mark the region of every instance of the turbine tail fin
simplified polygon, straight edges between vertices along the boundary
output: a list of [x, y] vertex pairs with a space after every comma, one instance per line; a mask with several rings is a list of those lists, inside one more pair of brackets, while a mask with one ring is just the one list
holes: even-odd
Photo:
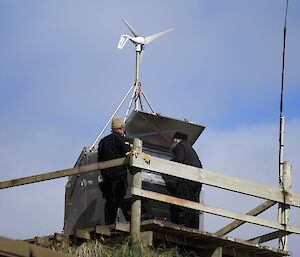
[[165, 31], [146, 37], [145, 40], [146, 44], [147, 44], [163, 35], [167, 33], [172, 31], [174, 29], [170, 29]]
[[128, 28], [133, 34], [135, 37], [140, 37], [141, 35], [127, 22], [124, 18], [122, 19], [125, 24]]
[[127, 38], [129, 37], [125, 35], [121, 35], [118, 45], [119, 50], [120, 49], [124, 49], [123, 48], [127, 42], [129, 38]]

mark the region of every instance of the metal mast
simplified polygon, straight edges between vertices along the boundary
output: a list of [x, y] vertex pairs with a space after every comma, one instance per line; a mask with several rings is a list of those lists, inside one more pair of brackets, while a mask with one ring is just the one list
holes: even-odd
[[[288, 170], [286, 163], [284, 161], [284, 131], [285, 119], [283, 113], [283, 104], [284, 82], [284, 78], [285, 58], [286, 38], [286, 34], [287, 28], [286, 28], [288, 9], [288, 0], [286, 0], [285, 18], [284, 27], [283, 47], [282, 66], [281, 86], [280, 101], [280, 121], [279, 144], [279, 185], [282, 189], [284, 197], [286, 196], [285, 192], [290, 190], [290, 184], [291, 180], [290, 165]], [[278, 206], [278, 222], [286, 226], [289, 224], [290, 216], [290, 208], [288, 205], [279, 203]], [[279, 237], [278, 245], [279, 249], [283, 250], [287, 250], [288, 240], [288, 235], [283, 235], [285, 236]], [[283, 167], [286, 166], [286, 169]], [[290, 171], [287, 173], [286, 171]]]
[[89, 148], [91, 150], [93, 149], [100, 138], [110, 123], [112, 119], [116, 114], [119, 110], [127, 98], [131, 91], [133, 91], [126, 113], [124, 120], [124, 122], [126, 121], [133, 103], [134, 103], [134, 110], [138, 111], [139, 109], [143, 110], [142, 100], [141, 99], [141, 95], [143, 96], [146, 102], [153, 113], [156, 113], [153, 108], [145, 94], [142, 88], [139, 75], [140, 71], [140, 66], [143, 52], [146, 44], [147, 44], [165, 34], [173, 30], [174, 29], [170, 29], [153, 35], [146, 37], [142, 37], [124, 18], [123, 21], [128, 28], [132, 33], [134, 37], [127, 35], [121, 35], [121, 37], [118, 44], [118, 48], [121, 49], [124, 47], [128, 40], [132, 41], [135, 45], [136, 57], [136, 62], [135, 79], [133, 84], [120, 103], [96, 139], [93, 143]]
[[281, 85], [280, 104], [280, 126], [279, 145], [279, 182], [281, 187], [282, 185], [282, 176], [284, 156], [284, 131], [285, 119], [283, 113], [283, 102], [284, 82], [284, 75], [285, 61], [285, 57], [286, 37], [286, 33], [287, 29], [286, 26], [287, 20], [288, 4], [288, 0], [286, 2], [285, 18], [284, 27], [284, 33], [283, 48], [282, 67]]

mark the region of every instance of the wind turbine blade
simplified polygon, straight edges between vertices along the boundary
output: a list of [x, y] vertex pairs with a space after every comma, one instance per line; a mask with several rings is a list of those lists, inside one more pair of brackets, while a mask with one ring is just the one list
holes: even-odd
[[127, 35], [121, 35], [118, 45], [118, 48], [121, 49], [124, 47], [129, 38]]
[[122, 19], [125, 24], [128, 28], [133, 34], [135, 37], [140, 37], [141, 35], [131, 26], [130, 25], [125, 19]]
[[165, 31], [146, 37], [145, 40], [146, 44], [147, 44], [163, 35], [173, 30], [174, 29], [170, 29]]

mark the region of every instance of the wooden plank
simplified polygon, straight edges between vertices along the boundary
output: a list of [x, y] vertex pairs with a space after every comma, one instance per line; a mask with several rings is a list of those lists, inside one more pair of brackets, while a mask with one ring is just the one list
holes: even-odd
[[54, 240], [58, 242], [68, 242], [70, 241], [69, 234], [58, 233], [54, 233]]
[[90, 234], [90, 232], [86, 230], [78, 229], [76, 229], [74, 234], [75, 238], [80, 238], [82, 239], [89, 240], [91, 239]]
[[[177, 245], [181, 245], [187, 247], [191, 247], [195, 249], [197, 249], [198, 256], [204, 256], [205, 251], [207, 244], [208, 246], [207, 242], [204, 242], [199, 240], [187, 239], [184, 237], [176, 234], [163, 232], [164, 231], [154, 231], [153, 234], [153, 238], [155, 241], [160, 240], [158, 241], [162, 241], [165, 243], [172, 243]], [[210, 244], [209, 245], [210, 247], [214, 247]]]
[[47, 243], [51, 240], [54, 239], [54, 235], [52, 235], [48, 236], [36, 237], [23, 240], [22, 241], [28, 242], [32, 244], [36, 244], [40, 245], [39, 244]]
[[252, 243], [259, 244], [273, 240], [286, 235], [290, 234], [290, 232], [283, 231], [279, 230], [280, 231], [277, 231], [262, 235], [248, 240], [247, 241]]
[[[192, 240], [186, 240], [184, 237], [177, 234], [168, 233], [161, 231], [154, 231], [154, 239], [157, 240], [157, 239], [160, 240], [177, 244], [187, 246], [193, 247], [201, 249], [206, 249], [206, 247], [207, 243], [199, 242], [201, 241], [190, 239]], [[212, 247], [212, 245], [210, 245], [208, 246]], [[204, 248], [203, 246], [204, 244]]]
[[31, 245], [30, 248], [31, 248], [31, 252], [29, 256], [30, 257], [71, 257], [72, 255], [61, 253], [58, 252], [54, 250], [37, 246], [35, 245]]
[[[35, 244], [39, 245], [47, 243], [49, 243], [50, 237], [45, 236], [43, 237], [35, 237]], [[53, 238], [52, 236], [51, 238]]]
[[142, 228], [146, 230], [150, 230], [154, 231], [154, 238], [156, 238], [155, 234], [158, 232], [164, 234], [163, 240], [169, 241], [169, 237], [172, 236], [176, 237], [177, 239], [182, 238], [178, 242], [178, 244], [182, 244], [198, 248], [204, 249], [215, 248], [219, 246], [223, 246], [223, 254], [232, 256], [236, 256], [237, 249], [248, 252], [254, 253], [258, 256], [263, 253], [263, 256], [287, 256], [292, 253], [286, 251], [282, 251], [278, 249], [267, 246], [263, 246], [251, 243], [247, 241], [230, 237], [224, 236], [218, 236], [212, 233], [206, 232], [196, 229], [181, 226], [168, 222], [160, 220], [147, 220], [142, 222]]
[[132, 194], [147, 198], [164, 202], [171, 204], [174, 204], [193, 209], [220, 216], [230, 218], [247, 222], [254, 224], [263, 226], [280, 230], [288, 231], [294, 233], [300, 234], [300, 227], [297, 227], [289, 225], [286, 226], [273, 221], [268, 220], [236, 212], [225, 210], [220, 208], [212, 207], [207, 205], [186, 200], [158, 193], [140, 189], [136, 188], [132, 188]]
[[18, 241], [9, 239], [4, 237], [0, 237], [0, 256], [5, 253], [6, 254], [10, 254], [13, 256], [22, 256], [26, 257], [30, 256], [30, 248], [31, 244], [26, 242]]
[[144, 246], [152, 246], [153, 244], [153, 231], [145, 231], [141, 232], [141, 242], [142, 242]]
[[31, 256], [38, 257], [71, 257], [71, 255], [69, 255], [57, 252], [53, 250], [37, 246], [24, 241], [14, 240], [3, 237], [0, 237], [0, 256], [6, 256], [27, 257], [33, 257]]
[[276, 187], [270, 186], [231, 176], [186, 165], [162, 159], [156, 157], [152, 157], [150, 162], [146, 162], [143, 158], [143, 154], [136, 156], [131, 156], [130, 162], [132, 166], [160, 173], [183, 178], [224, 189], [269, 200], [288, 204], [293, 206], [300, 207], [300, 193], [289, 193], [284, 198], [282, 190]]
[[72, 175], [83, 174], [92, 171], [99, 170], [111, 167], [125, 165], [125, 164], [129, 164], [129, 160], [128, 157], [122, 157], [124, 158], [120, 158], [116, 159], [92, 164], [83, 166], [79, 166], [74, 168], [61, 170], [48, 173], [41, 174], [33, 176], [26, 177], [2, 182], [0, 182], [0, 189], [1, 189], [18, 186], [28, 184], [44, 181], [59, 178], [68, 176]]
[[254, 257], [258, 256], [253, 253], [251, 253], [239, 250], [236, 250], [236, 257]]
[[130, 232], [130, 223], [121, 223], [117, 222], [116, 224], [116, 228], [115, 226], [116, 230], [118, 230], [124, 232]]
[[98, 234], [107, 236], [111, 236], [111, 232], [109, 227], [105, 226], [101, 226], [97, 225], [95, 227], [95, 232]]
[[[290, 252], [283, 252], [273, 248], [265, 246], [257, 246], [253, 244], [249, 245], [243, 243], [247, 243], [240, 240], [225, 237], [221, 239], [221, 237], [219, 242], [212, 240], [210, 244], [210, 238], [205, 238], [198, 239], [194, 238], [190, 239], [176, 234], [163, 232], [164, 231], [154, 231], [154, 240], [160, 240], [177, 244], [191, 247], [201, 249], [203, 252], [203, 254], [199, 254], [200, 256], [204, 256], [206, 250], [218, 247], [219, 246], [223, 246], [222, 251], [224, 255], [229, 256], [238, 257], [237, 253], [238, 254], [245, 251], [250, 251], [254, 254], [249, 256], [271, 256], [273, 257], [278, 256], [286, 256], [290, 255]], [[238, 247], [241, 250], [237, 250]], [[264, 253], [263, 255], [259, 254]]]
[[[268, 209], [276, 204], [276, 202], [269, 200], [267, 200], [255, 208], [245, 214], [249, 215], [256, 216]], [[215, 233], [215, 234], [220, 235], [224, 235], [232, 231], [240, 226], [246, 222], [242, 221], [238, 221], [236, 220], [216, 232]]]

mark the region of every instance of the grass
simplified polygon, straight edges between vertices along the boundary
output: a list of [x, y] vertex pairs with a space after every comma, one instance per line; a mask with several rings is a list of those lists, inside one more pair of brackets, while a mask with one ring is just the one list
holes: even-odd
[[74, 245], [70, 245], [66, 243], [55, 243], [53, 242], [48, 245], [43, 246], [57, 251], [79, 257], [197, 257], [196, 253], [175, 247], [171, 248], [167, 248], [163, 246], [155, 248], [144, 246], [143, 244], [139, 243], [132, 244], [128, 238], [123, 244], [115, 245], [105, 245], [98, 241], [97, 240], [93, 241], [86, 242], [78, 246]]

